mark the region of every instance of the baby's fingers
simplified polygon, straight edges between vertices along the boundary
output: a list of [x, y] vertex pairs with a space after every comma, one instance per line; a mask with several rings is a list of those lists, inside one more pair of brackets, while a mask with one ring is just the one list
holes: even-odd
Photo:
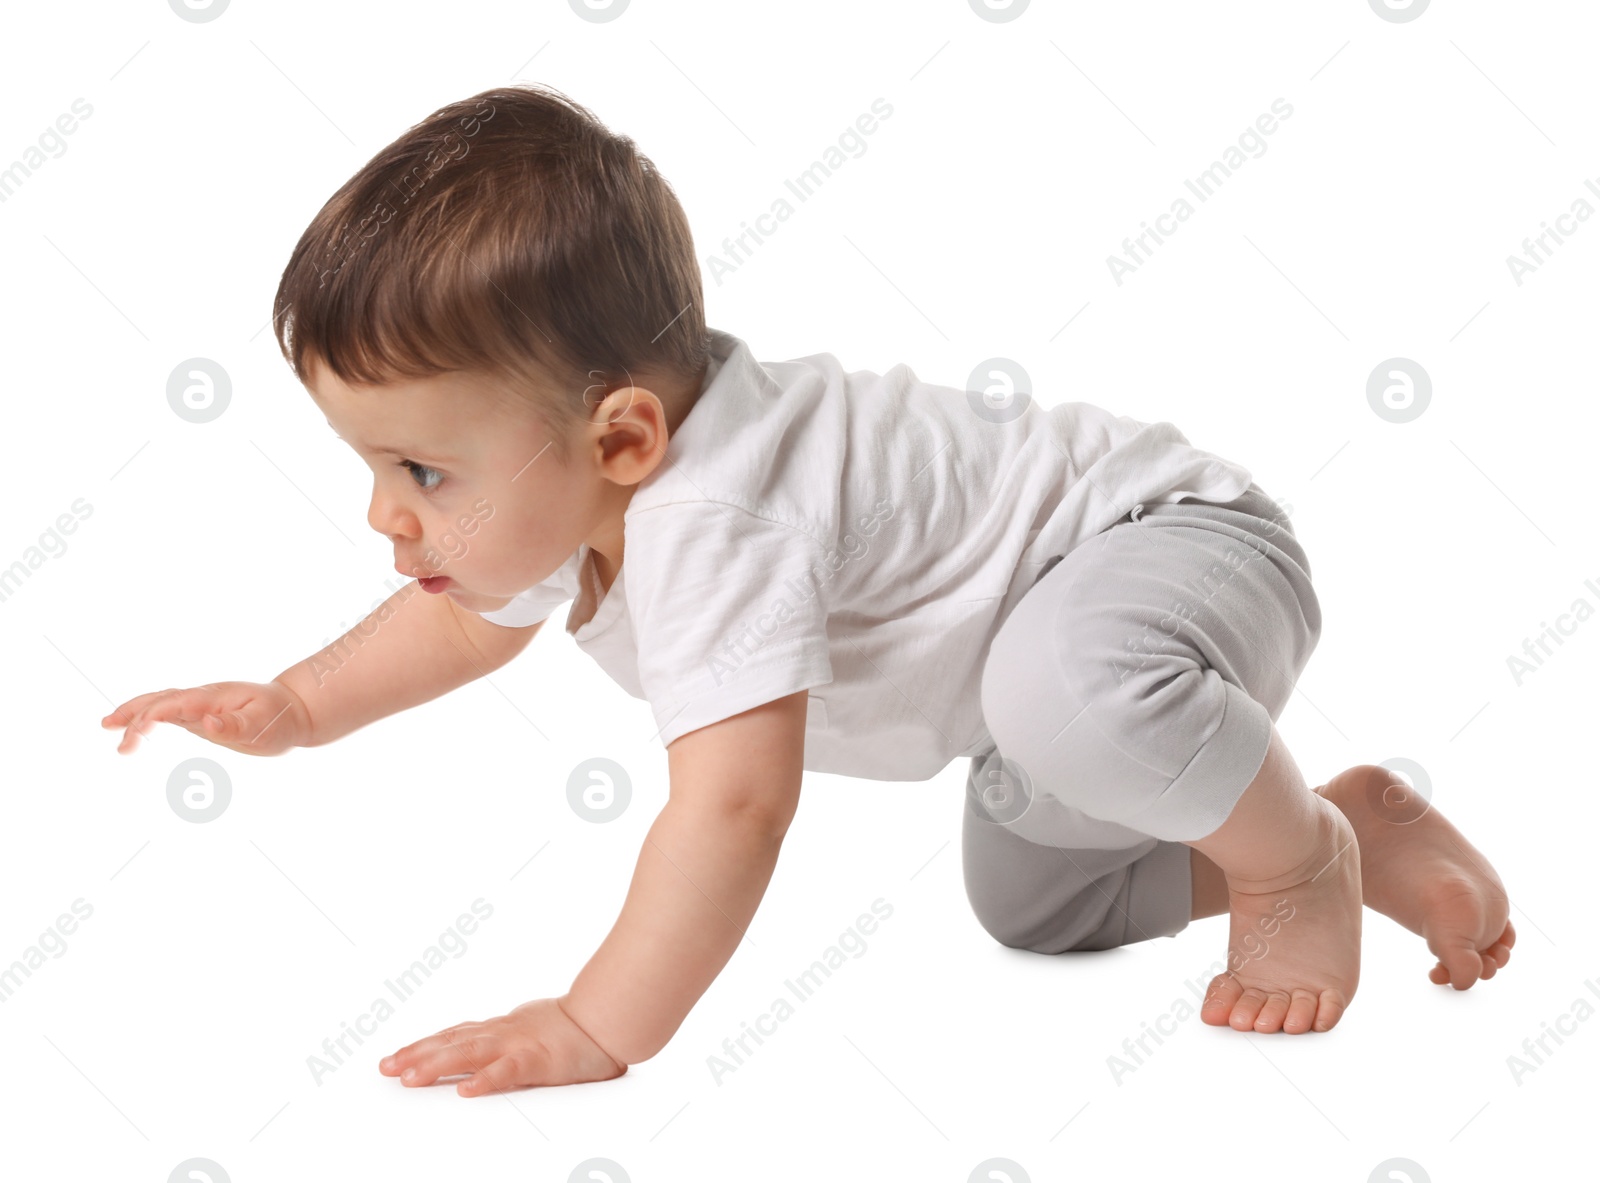
[[136, 749], [138, 739], [149, 733], [153, 729], [155, 721], [146, 719], [141, 715], [133, 718], [127, 725], [123, 736], [118, 745], [117, 750], [119, 754], [130, 753]]
[[118, 706], [101, 720], [102, 726], [106, 728], [125, 727], [151, 703], [164, 696], [179, 693], [174, 687], [165, 690], [146, 693], [135, 697]]
[[457, 1084], [457, 1095], [464, 1097], [511, 1090], [523, 1086], [534, 1086], [564, 1083], [554, 1071], [549, 1053], [540, 1044], [514, 1051], [508, 1051]]
[[[119, 753], [130, 752], [136, 748], [138, 739], [153, 730], [155, 723], [164, 721], [186, 726], [198, 722], [208, 713], [216, 695], [210, 686], [188, 690], [167, 690], [132, 700], [128, 706], [143, 700], [146, 704], [133, 712], [127, 722], [125, 734], [118, 747]], [[127, 708], [120, 708], [101, 722], [106, 726], [115, 726]]]

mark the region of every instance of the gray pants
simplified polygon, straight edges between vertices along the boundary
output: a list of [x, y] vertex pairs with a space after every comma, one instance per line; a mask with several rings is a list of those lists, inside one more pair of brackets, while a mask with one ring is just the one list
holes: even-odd
[[995, 747], [971, 760], [963, 821], [963, 870], [968, 899], [980, 923], [1001, 945], [1044, 953], [1103, 949], [1176, 933], [1188, 925], [1191, 904], [1189, 841], [1220, 827], [1264, 761], [1271, 730], [1321, 635], [1321, 614], [1307, 558], [1283, 510], [1254, 483], [1238, 500], [1219, 505], [1196, 500], [1141, 506], [1047, 567], [1001, 626], [987, 657], [982, 679], [982, 710]]

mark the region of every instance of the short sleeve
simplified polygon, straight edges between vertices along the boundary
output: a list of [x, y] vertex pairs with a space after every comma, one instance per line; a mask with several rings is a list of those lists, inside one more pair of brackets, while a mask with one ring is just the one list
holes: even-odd
[[576, 597], [580, 587], [580, 562], [583, 552], [581, 547], [563, 565], [543, 581], [520, 593], [500, 609], [479, 613], [487, 621], [509, 627], [529, 627], [545, 619], [558, 607]]
[[831, 682], [826, 599], [830, 574], [821, 545], [807, 532], [724, 502], [686, 500], [638, 512], [628, 523], [624, 559], [628, 606], [637, 644], [639, 684], [652, 708], [663, 746], [684, 734], [795, 692]]

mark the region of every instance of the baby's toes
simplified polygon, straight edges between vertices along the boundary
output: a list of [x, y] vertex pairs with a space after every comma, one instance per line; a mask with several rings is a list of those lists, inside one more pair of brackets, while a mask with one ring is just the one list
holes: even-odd
[[1290, 994], [1280, 991], [1273, 991], [1268, 994], [1253, 1024], [1255, 1031], [1262, 1033], [1275, 1033], [1282, 1029], [1285, 1017], [1291, 1004]]
[[1496, 943], [1479, 952], [1483, 962], [1482, 978], [1486, 980], [1492, 978], [1506, 963], [1509, 958], [1509, 950], [1504, 944]]
[[1215, 976], [1209, 985], [1201, 1013], [1202, 1021], [1213, 1026], [1227, 1026], [1236, 1003], [1243, 991], [1243, 987], [1236, 978], [1228, 974]]
[[1309, 1030], [1316, 1018], [1318, 1010], [1318, 997], [1310, 991], [1303, 989], [1297, 989], [1292, 992], [1291, 1002], [1283, 1022], [1283, 1030], [1289, 1034], [1303, 1034]]
[[1329, 989], [1321, 992], [1318, 1001], [1316, 1016], [1313, 1024], [1315, 1031], [1322, 1032], [1330, 1030], [1341, 1018], [1348, 1004], [1348, 1000], [1340, 991]]
[[1484, 975], [1484, 960], [1481, 954], [1468, 944], [1434, 950], [1445, 972], [1442, 978], [1429, 974], [1439, 985], [1448, 982], [1455, 990], [1465, 990]]
[[1250, 1029], [1256, 1021], [1261, 1010], [1268, 1000], [1265, 992], [1256, 988], [1245, 988], [1235, 1004], [1229, 1021], [1233, 1028], [1241, 1031]]

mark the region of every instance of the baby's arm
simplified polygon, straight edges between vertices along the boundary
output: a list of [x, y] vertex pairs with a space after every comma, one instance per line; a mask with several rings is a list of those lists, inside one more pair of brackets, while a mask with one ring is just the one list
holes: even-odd
[[572, 1020], [618, 1060], [631, 1064], [653, 1057], [668, 1041], [735, 951], [771, 879], [782, 840], [797, 808], [802, 779], [807, 693], [802, 691], [681, 737], [668, 746], [670, 797], [648, 833], [621, 913], [609, 935], [560, 1001]]
[[544, 1086], [610, 1079], [658, 1053], [736, 949], [771, 878], [781, 843], [797, 808], [803, 770], [807, 693], [801, 691], [684, 735], [669, 745], [670, 798], [648, 832], [621, 914], [603, 943], [562, 997], [528, 1002], [497, 1018], [454, 1026], [404, 1047], [380, 1061], [380, 1071], [412, 1086], [426, 1086], [451, 1075], [469, 1074], [456, 1085], [459, 1096], [476, 1096], [523, 1086]]
[[291, 690], [305, 705], [313, 726], [305, 747], [327, 744], [375, 721], [432, 700], [501, 667], [522, 651], [543, 625], [511, 628], [491, 623], [475, 612], [459, 608], [449, 595], [424, 593], [413, 583], [401, 588], [363, 621], [328, 648], [293, 665], [273, 679]]
[[123, 703], [102, 719], [102, 727], [126, 729], [118, 751], [128, 753], [157, 722], [170, 722], [214, 743], [251, 755], [274, 755], [294, 747], [326, 744], [372, 722], [444, 694], [507, 663], [526, 646], [541, 626], [504, 628], [456, 606], [448, 596], [428, 595], [413, 583], [403, 587], [338, 640], [265, 683], [233, 681], [142, 694]]

